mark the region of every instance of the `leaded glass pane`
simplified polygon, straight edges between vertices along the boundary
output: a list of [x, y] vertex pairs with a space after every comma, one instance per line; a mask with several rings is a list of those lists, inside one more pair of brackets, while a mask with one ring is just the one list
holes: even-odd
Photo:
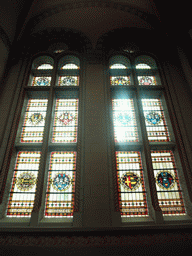
[[49, 64], [44, 64], [40, 65], [37, 69], [39, 70], [44, 69], [53, 69], [53, 66]]
[[133, 99], [113, 99], [112, 102], [113, 116], [114, 128], [115, 142], [134, 142], [138, 141], [138, 134], [135, 117], [135, 112], [134, 108]]
[[121, 151], [116, 151], [116, 160], [117, 178], [119, 197], [119, 204], [122, 217], [137, 217], [148, 216], [148, 213], [146, 197], [146, 192], [144, 182], [143, 172], [141, 160], [141, 156], [140, 152], [134, 151], [129, 151], [125, 152]]
[[47, 108], [47, 99], [29, 99], [28, 101], [27, 108], [25, 113], [24, 122], [22, 127], [21, 138], [20, 142], [25, 143], [29, 143], [42, 142], [43, 138], [44, 127]]
[[64, 65], [61, 69], [79, 69], [79, 67], [77, 65], [73, 64], [68, 64]]
[[122, 64], [114, 64], [110, 66], [110, 69], [126, 69], [126, 66]]
[[138, 79], [139, 85], [149, 85], [147, 86], [153, 85], [157, 85], [157, 82], [155, 76], [138, 76]]
[[59, 77], [58, 86], [78, 86], [79, 84], [79, 76], [61, 76]]
[[155, 141], [153, 142], [164, 141], [170, 141], [170, 138], [166, 121], [165, 119], [163, 107], [160, 99], [142, 99], [142, 104], [145, 118], [145, 122], [148, 136], [149, 141]]
[[123, 85], [123, 86], [125, 85], [127, 85], [125, 86], [130, 85], [130, 77], [126, 76], [111, 76], [110, 79], [111, 85], [114, 86], [119, 86]]
[[70, 143], [77, 142], [77, 134], [78, 114], [78, 99], [57, 99], [56, 101], [55, 114], [54, 120], [53, 133], [52, 142], [56, 143]]
[[40, 152], [21, 151], [17, 155], [17, 157], [14, 171], [13, 176], [9, 198], [7, 209], [7, 217], [30, 217], [33, 208], [35, 196], [36, 186], [38, 174], [40, 159]]
[[143, 63], [136, 65], [136, 69], [150, 69], [152, 68], [148, 65]]
[[48, 218], [55, 217], [57, 218], [62, 217], [72, 217], [73, 215], [74, 202], [75, 184], [76, 157], [76, 152], [52, 152], [51, 154], [50, 161], [48, 177], [48, 182], [47, 187], [46, 198], [45, 217], [50, 217]]
[[156, 181], [156, 185], [157, 193], [159, 204], [163, 213], [163, 215], [184, 215], [186, 214], [183, 200], [182, 191], [179, 182], [179, 180], [175, 163], [174, 158], [173, 152], [171, 151], [161, 150], [163, 151], [152, 151], [151, 153], [152, 161], [154, 172], [154, 176]]
[[34, 77], [32, 82], [31, 86], [50, 86], [51, 82], [51, 77]]

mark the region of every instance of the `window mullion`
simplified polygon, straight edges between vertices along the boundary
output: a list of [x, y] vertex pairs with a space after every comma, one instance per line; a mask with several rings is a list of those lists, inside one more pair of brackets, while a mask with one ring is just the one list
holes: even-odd
[[53, 70], [53, 74], [51, 82], [51, 87], [49, 93], [47, 111], [45, 125], [43, 139], [41, 154], [41, 158], [39, 168], [38, 180], [37, 184], [36, 193], [34, 204], [34, 207], [31, 216], [31, 225], [35, 225], [38, 223], [39, 213], [41, 206], [43, 191], [43, 187], [45, 175], [46, 164], [48, 149], [48, 143], [50, 132], [51, 120], [53, 105], [54, 96], [54, 92], [53, 88], [55, 84], [57, 71], [56, 70], [57, 64], [56, 62]]
[[147, 171], [149, 183], [149, 186], [151, 195], [152, 205], [155, 212], [155, 221], [158, 222], [163, 222], [163, 219], [162, 212], [159, 205], [158, 201], [156, 188], [154, 180], [153, 169], [151, 155], [151, 151], [148, 139], [147, 132], [145, 124], [145, 120], [143, 115], [141, 98], [140, 93], [140, 91], [138, 83], [136, 71], [133, 68], [133, 75], [134, 83], [136, 86], [136, 100], [138, 108], [138, 116], [140, 121], [141, 133], [142, 131], [143, 147], [145, 160], [147, 164]]

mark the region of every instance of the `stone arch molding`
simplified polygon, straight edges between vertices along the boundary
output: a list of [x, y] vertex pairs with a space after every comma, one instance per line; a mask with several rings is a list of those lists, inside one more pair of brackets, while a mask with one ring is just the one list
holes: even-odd
[[103, 2], [96, 0], [94, 1], [78, 2], [70, 2], [62, 4], [59, 4], [50, 8], [48, 8], [44, 10], [32, 18], [27, 25], [28, 29], [24, 30], [30, 32], [37, 22], [39, 22], [51, 16], [64, 11], [75, 9], [91, 7], [98, 7], [109, 8], [122, 11], [127, 12], [138, 17], [138, 18], [142, 19], [152, 25], [152, 27], [157, 27], [159, 23], [159, 22], [156, 16], [147, 12], [144, 11], [144, 10], [137, 7], [134, 7], [130, 5], [126, 5], [119, 3], [108, 1]]

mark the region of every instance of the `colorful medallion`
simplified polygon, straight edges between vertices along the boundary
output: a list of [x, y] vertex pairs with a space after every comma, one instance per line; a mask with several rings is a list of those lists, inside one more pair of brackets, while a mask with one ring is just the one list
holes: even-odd
[[173, 187], [175, 182], [175, 179], [171, 173], [167, 171], [163, 171], [162, 173], [162, 171], [158, 173], [156, 177], [156, 181], [159, 186], [160, 187], [164, 189], [165, 187], [165, 189], [169, 189]]
[[63, 78], [61, 83], [60, 86], [72, 86], [77, 85], [77, 81], [74, 77], [70, 76], [67, 76]]
[[36, 86], [48, 86], [49, 85], [49, 81], [48, 78], [42, 77], [40, 78], [35, 82]]
[[63, 113], [58, 117], [58, 121], [59, 120], [61, 124], [66, 125], [67, 125], [73, 121], [74, 119], [72, 114], [67, 112]]
[[129, 85], [130, 83], [129, 77], [122, 77], [118, 76], [120, 77], [111, 77], [111, 84], [115, 86], [118, 85]]
[[153, 125], [157, 125], [161, 122], [162, 118], [159, 114], [160, 113], [154, 112], [148, 112], [150, 113], [146, 114], [145, 118], [147, 122]]
[[134, 191], [135, 190], [139, 187], [140, 183], [140, 177], [138, 177], [138, 175], [132, 172], [126, 172], [121, 178], [121, 183], [124, 187], [126, 189], [130, 191]]
[[16, 180], [16, 184], [18, 189], [22, 191], [27, 191], [31, 190], [34, 186], [36, 182], [36, 179], [33, 173], [29, 172], [25, 172], [21, 173], [19, 177]]
[[118, 122], [123, 126], [127, 126], [128, 124], [132, 119], [127, 113], [120, 113], [115, 117], [117, 118], [115, 118], [117, 122]]
[[71, 184], [71, 180], [69, 176], [67, 174], [63, 173], [57, 173], [53, 179], [52, 181], [52, 185], [55, 190], [60, 191], [64, 191], [68, 189]]
[[35, 113], [31, 115], [29, 119], [30, 121], [33, 125], [37, 125], [42, 122], [44, 118], [42, 114], [40, 113]]
[[151, 78], [147, 76], [143, 76], [139, 81], [139, 84], [142, 85], [152, 85], [153, 83], [152, 79]]

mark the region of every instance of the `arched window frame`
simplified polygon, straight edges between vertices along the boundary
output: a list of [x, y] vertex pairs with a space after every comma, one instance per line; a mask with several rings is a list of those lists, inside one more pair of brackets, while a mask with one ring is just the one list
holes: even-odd
[[[138, 134], [141, 140], [135, 143], [127, 143], [115, 142], [114, 127], [114, 119], [113, 122], [113, 134], [114, 146], [112, 150], [113, 160], [113, 178], [115, 190], [114, 193], [116, 211], [121, 212], [120, 208], [119, 199], [120, 196], [119, 191], [117, 175], [117, 160], [115, 154], [118, 151], [127, 151], [140, 150], [142, 153], [142, 164], [145, 175], [145, 184], [148, 195], [148, 199], [147, 201], [149, 213], [148, 217], [144, 219], [136, 217], [132, 218], [128, 216], [120, 220], [125, 223], [146, 221], [150, 221], [150, 217], [157, 222], [155, 223], [161, 223], [164, 221], [175, 221], [179, 219], [185, 221], [189, 220], [192, 217], [190, 195], [186, 185], [187, 183], [184, 177], [184, 169], [181, 164], [179, 153], [179, 145], [177, 140], [176, 142], [173, 128], [171, 123], [172, 115], [170, 118], [171, 113], [168, 102], [167, 91], [167, 86], [164, 77], [162, 79], [162, 74], [161, 69], [155, 57], [145, 53], [133, 54], [121, 54], [116, 55], [110, 56], [108, 65], [110, 77], [110, 96], [111, 100], [114, 99], [128, 98], [133, 97], [138, 129]], [[158, 203], [157, 194], [153, 180], [153, 167], [151, 155], [151, 150], [173, 150], [177, 169], [179, 172], [179, 177], [181, 184], [187, 214], [184, 216], [167, 216], [163, 215]], [[149, 142], [147, 138], [147, 133], [141, 100], [141, 99], [147, 97], [151, 98], [154, 97], [161, 97], [163, 108], [170, 134], [171, 141], [161, 145], [157, 143]], [[122, 75], [129, 76], [131, 81], [129, 85], [118, 85], [112, 84], [111, 76], [120, 76]], [[138, 77], [139, 75], [154, 76], [157, 82], [155, 85], [140, 85]], [[130, 61], [131, 65], [127, 66], [127, 70], [123, 69], [110, 69], [111, 65], [118, 64], [123, 64], [125, 61], [126, 57], [128, 62]], [[149, 65], [151, 69], [139, 69], [135, 66], [141, 63]], [[111, 107], [111, 119], [114, 113]], [[154, 205], [154, 200], [158, 204]], [[143, 56], [147, 57], [150, 59], [143, 58]], [[150, 168], [146, 167], [150, 164]], [[153, 186], [149, 185], [153, 182]], [[154, 191], [156, 195], [153, 195]], [[144, 127], [144, 131], [142, 131]]]
[[[50, 218], [45, 218], [44, 214], [45, 206], [45, 199], [47, 187], [47, 178], [50, 162], [50, 153], [53, 151], [75, 152], [77, 157], [74, 163], [76, 173], [75, 176], [75, 187], [72, 189], [75, 190], [75, 200], [73, 200], [73, 204], [72, 217], [78, 210], [78, 200], [79, 192], [78, 188], [79, 180], [79, 172], [77, 175], [77, 168], [79, 171], [80, 147], [80, 136], [79, 117], [77, 124], [77, 136], [78, 140], [73, 143], [60, 144], [51, 142], [53, 127], [52, 127], [54, 118], [55, 104], [56, 98], [60, 97], [64, 99], [72, 99], [74, 98], [79, 99], [79, 91], [80, 86], [58, 86], [59, 69], [60, 71], [59, 64], [63, 58], [65, 63], [67, 59], [69, 63], [75, 63], [79, 65], [78, 74], [78, 79], [80, 75], [80, 58], [70, 53], [61, 54], [56, 56], [52, 56], [45, 53], [44, 55], [36, 56], [32, 58], [29, 78], [23, 84], [20, 95], [19, 102], [23, 105], [21, 111], [18, 110], [17, 117], [20, 116], [20, 120], [17, 129], [17, 133], [14, 145], [7, 178], [4, 176], [7, 180], [6, 185], [2, 199], [3, 201], [1, 205], [1, 217], [3, 222], [18, 223], [18, 217], [7, 218], [6, 213], [7, 201], [9, 197], [10, 187], [12, 181], [16, 158], [19, 151], [28, 151], [41, 150], [41, 157], [39, 167], [38, 185], [36, 191], [36, 195], [32, 214], [30, 218], [20, 217], [20, 223], [30, 223], [30, 225], [35, 225], [41, 221], [48, 223], [56, 222], [61, 223], [64, 225], [71, 225], [74, 219], [65, 216], [57, 219], [56, 217]], [[43, 143], [28, 144], [20, 142], [20, 137], [28, 100], [30, 98], [34, 98], [41, 99], [48, 98], [47, 112], [43, 137]], [[33, 82], [36, 77], [51, 77], [50, 82], [48, 86], [41, 86], [39, 85], [33, 86]], [[44, 64], [52, 65], [53, 69], [39, 69], [37, 68]], [[65, 73], [70, 74], [72, 70], [68, 69]], [[79, 112], [79, 105], [77, 110]]]

